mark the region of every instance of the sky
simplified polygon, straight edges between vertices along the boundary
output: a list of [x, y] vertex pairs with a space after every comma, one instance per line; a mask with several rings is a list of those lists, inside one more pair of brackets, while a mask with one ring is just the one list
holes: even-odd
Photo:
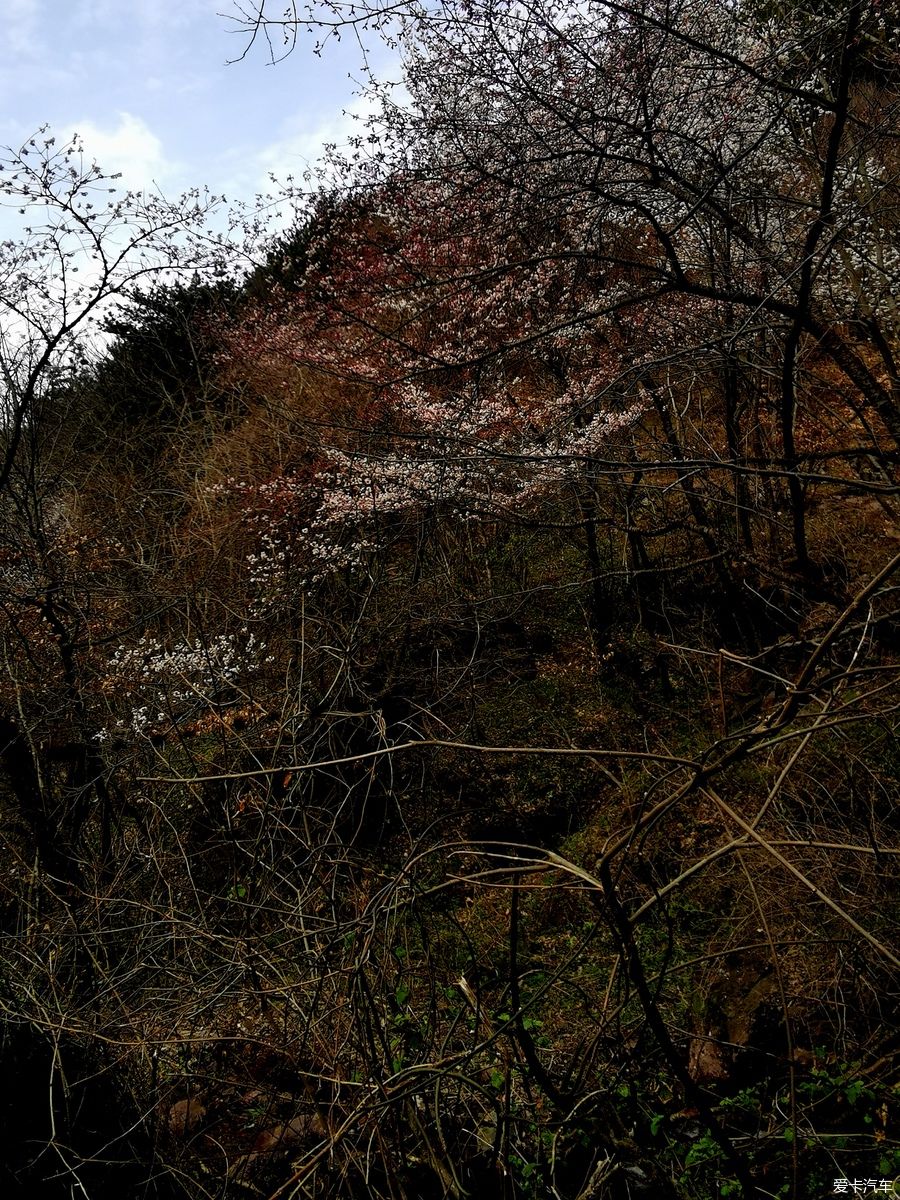
[[312, 38], [301, 39], [292, 56], [272, 66], [261, 44], [238, 62], [247, 40], [227, 18], [236, 12], [232, 0], [0, 0], [0, 144], [17, 146], [46, 123], [58, 141], [77, 131], [88, 153], [107, 171], [121, 171], [125, 187], [160, 190], [168, 197], [193, 186], [206, 186], [230, 199], [248, 199], [267, 188], [268, 174], [301, 176], [307, 165], [316, 161], [325, 142], [343, 142], [358, 126], [347, 112], [365, 113], [365, 103], [357, 97], [363, 55], [351, 37], [326, 46], [321, 57], [314, 56]]

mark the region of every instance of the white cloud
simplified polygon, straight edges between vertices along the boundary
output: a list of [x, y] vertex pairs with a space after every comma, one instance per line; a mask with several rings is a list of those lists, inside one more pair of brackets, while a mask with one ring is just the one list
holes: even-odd
[[[329, 174], [326, 163], [328, 147], [335, 147], [339, 153], [349, 151], [355, 138], [367, 140], [371, 120], [381, 111], [381, 101], [370, 91], [361, 91], [342, 111], [330, 114], [313, 124], [307, 123], [302, 115], [298, 115], [285, 129], [281, 137], [265, 146], [255, 157], [261, 183], [267, 181], [270, 174], [282, 179], [289, 174], [299, 176], [311, 168], [315, 174], [324, 169], [326, 179]], [[395, 84], [393, 99], [395, 103], [402, 103], [407, 95], [401, 86]]]
[[256, 155], [256, 161], [264, 181], [270, 172], [280, 177], [289, 174], [301, 174], [307, 169], [320, 161], [327, 145], [346, 146], [351, 138], [362, 134], [365, 112], [358, 106], [354, 106], [337, 114], [328, 116], [311, 126], [307, 126], [302, 120], [298, 120], [294, 128], [286, 131], [280, 138], [266, 146]]
[[69, 136], [76, 131], [84, 146], [86, 156], [95, 160], [106, 173], [122, 172], [122, 186], [136, 190], [155, 190], [155, 186], [164, 187], [176, 175], [176, 165], [165, 157], [161, 141], [141, 118], [127, 112], [121, 112], [116, 125], [110, 129], [105, 129], [90, 121], [84, 121], [67, 132]]

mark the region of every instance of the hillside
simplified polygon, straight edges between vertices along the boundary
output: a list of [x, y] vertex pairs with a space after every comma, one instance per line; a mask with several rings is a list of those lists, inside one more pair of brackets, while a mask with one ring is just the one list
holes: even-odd
[[[0, 797], [4, 1149], [0, 1172], [8, 1196], [443, 1198], [807, 1197], [885, 1191], [900, 1173], [896, 1064], [900, 506], [898, 60], [887, 6], [741, 4], [510, 6], [478, 1], [408, 11], [400, 38], [410, 104], [383, 108], [340, 185], [299, 197], [293, 229], [256, 245], [250, 270], [202, 225], [200, 206], [114, 198], [100, 213], [85, 202], [107, 179], [48, 140], [9, 154], [4, 195], [48, 214], [25, 242], [4, 245], [8, 332], [0, 347], [8, 415], [0, 451]], [[65, 237], [83, 242], [91, 230], [93, 272], [75, 283]]]

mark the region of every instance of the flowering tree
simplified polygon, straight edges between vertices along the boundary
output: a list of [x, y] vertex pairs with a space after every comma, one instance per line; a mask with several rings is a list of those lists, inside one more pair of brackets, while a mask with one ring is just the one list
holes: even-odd
[[[4, 425], [0, 463], [3, 641], [8, 662], [2, 716], [7, 753], [13, 755], [13, 784], [47, 869], [58, 877], [72, 879], [81, 835], [97, 798], [105, 855], [108, 851], [111, 815], [103, 768], [92, 736], [97, 728], [86, 699], [85, 680], [91, 670], [89, 649], [95, 637], [108, 635], [107, 622], [123, 618], [114, 603], [96, 602], [90, 571], [105, 572], [109, 557], [123, 553], [102, 529], [78, 529], [77, 494], [65, 481], [72, 468], [60, 446], [65, 407], [77, 407], [73, 377], [102, 347], [101, 324], [111, 316], [111, 305], [144, 283], [185, 270], [219, 269], [225, 261], [221, 239], [211, 236], [205, 221], [218, 201], [196, 190], [169, 204], [158, 196], [118, 190], [115, 178], [87, 159], [77, 138], [62, 146], [43, 129], [21, 147], [5, 151], [0, 159], [0, 199], [18, 215], [22, 234], [0, 243], [0, 372], [2, 376]], [[69, 778], [61, 793], [35, 748], [51, 736], [68, 744]], [[77, 451], [79, 441], [97, 436], [73, 415], [68, 422]]]
[[[549, 265], [538, 229], [531, 253], [515, 238], [498, 196], [470, 196], [459, 190], [448, 208], [448, 192], [411, 179], [368, 199], [364, 210], [352, 203], [313, 240], [304, 287], [248, 309], [231, 333], [228, 360], [237, 371], [253, 363], [281, 366], [280, 387], [290, 395], [293, 371], [335, 377], [367, 397], [333, 416], [313, 461], [278, 481], [241, 485], [248, 502], [254, 494], [276, 518], [265, 530], [269, 540], [297, 528], [312, 580], [365, 556], [379, 521], [389, 526], [396, 516], [441, 509], [467, 517], [496, 517], [527, 506], [546, 490], [572, 479], [635, 422], [644, 406], [623, 359], [623, 340], [615, 327], [598, 331], [591, 311], [590, 281]], [[496, 247], [505, 239], [509, 246], [501, 262]]]
[[113, 176], [86, 158], [77, 136], [61, 147], [44, 128], [20, 148], [7, 150], [0, 161], [0, 194], [6, 207], [18, 211], [22, 233], [1, 243], [0, 274], [2, 281], [4, 399], [8, 434], [0, 477], [0, 486], [8, 479], [24, 426], [51, 385], [86, 353], [90, 342], [79, 341], [109, 315], [109, 302], [160, 273], [208, 267], [222, 261], [221, 246], [205, 229], [205, 219], [218, 201], [196, 190], [169, 204], [158, 196], [120, 191]]
[[[409, 103], [394, 104], [383, 89], [383, 108], [346, 171], [383, 224], [367, 219], [353, 237], [344, 221], [337, 264], [329, 259], [326, 293], [341, 316], [341, 349], [359, 349], [379, 383], [463, 365], [483, 367], [525, 345], [549, 363], [567, 362], [557, 393], [587, 385], [592, 364], [598, 376], [592, 394], [632, 393], [641, 382], [656, 396], [674, 384], [673, 403], [701, 378], [722, 404], [721, 458], [739, 467], [760, 427], [771, 422], [771, 437], [755, 449], [774, 459], [787, 484], [797, 562], [807, 567], [803, 463], [816, 444], [807, 431], [829, 415], [803, 411], [811, 351], [831, 364], [839, 424], [853, 419], [881, 454], [900, 444], [894, 300], [898, 268], [892, 186], [896, 149], [885, 133], [895, 101], [891, 20], [877, 4], [855, 3], [824, 9], [818, 17], [733, 4], [497, 4], [309, 6], [271, 17], [264, 3], [241, 11], [254, 36], [282, 31], [288, 49], [302, 28], [368, 27], [393, 41], [402, 55]], [[669, 454], [689, 454], [672, 421], [660, 413]], [[298, 354], [297, 344], [287, 322], [271, 344]], [[493, 402], [505, 403], [505, 380], [497, 377]], [[735, 484], [738, 509], [747, 509], [744, 484]], [[326, 332], [317, 352], [327, 361], [332, 343]]]

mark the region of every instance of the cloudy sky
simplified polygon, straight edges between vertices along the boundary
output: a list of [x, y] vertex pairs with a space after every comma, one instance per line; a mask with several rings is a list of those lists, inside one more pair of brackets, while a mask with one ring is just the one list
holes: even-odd
[[18, 145], [46, 122], [58, 137], [78, 131], [88, 153], [108, 171], [122, 171], [127, 187], [158, 188], [168, 195], [193, 185], [206, 185], [229, 198], [249, 198], [266, 187], [268, 173], [300, 175], [307, 164], [317, 158], [324, 142], [345, 140], [354, 126], [344, 110], [361, 110], [353, 79], [360, 80], [362, 54], [351, 38], [332, 45], [317, 59], [311, 39], [301, 42], [292, 56], [274, 67], [261, 46], [236, 63], [247, 41], [227, 18], [233, 0], [0, 0], [0, 145]]

